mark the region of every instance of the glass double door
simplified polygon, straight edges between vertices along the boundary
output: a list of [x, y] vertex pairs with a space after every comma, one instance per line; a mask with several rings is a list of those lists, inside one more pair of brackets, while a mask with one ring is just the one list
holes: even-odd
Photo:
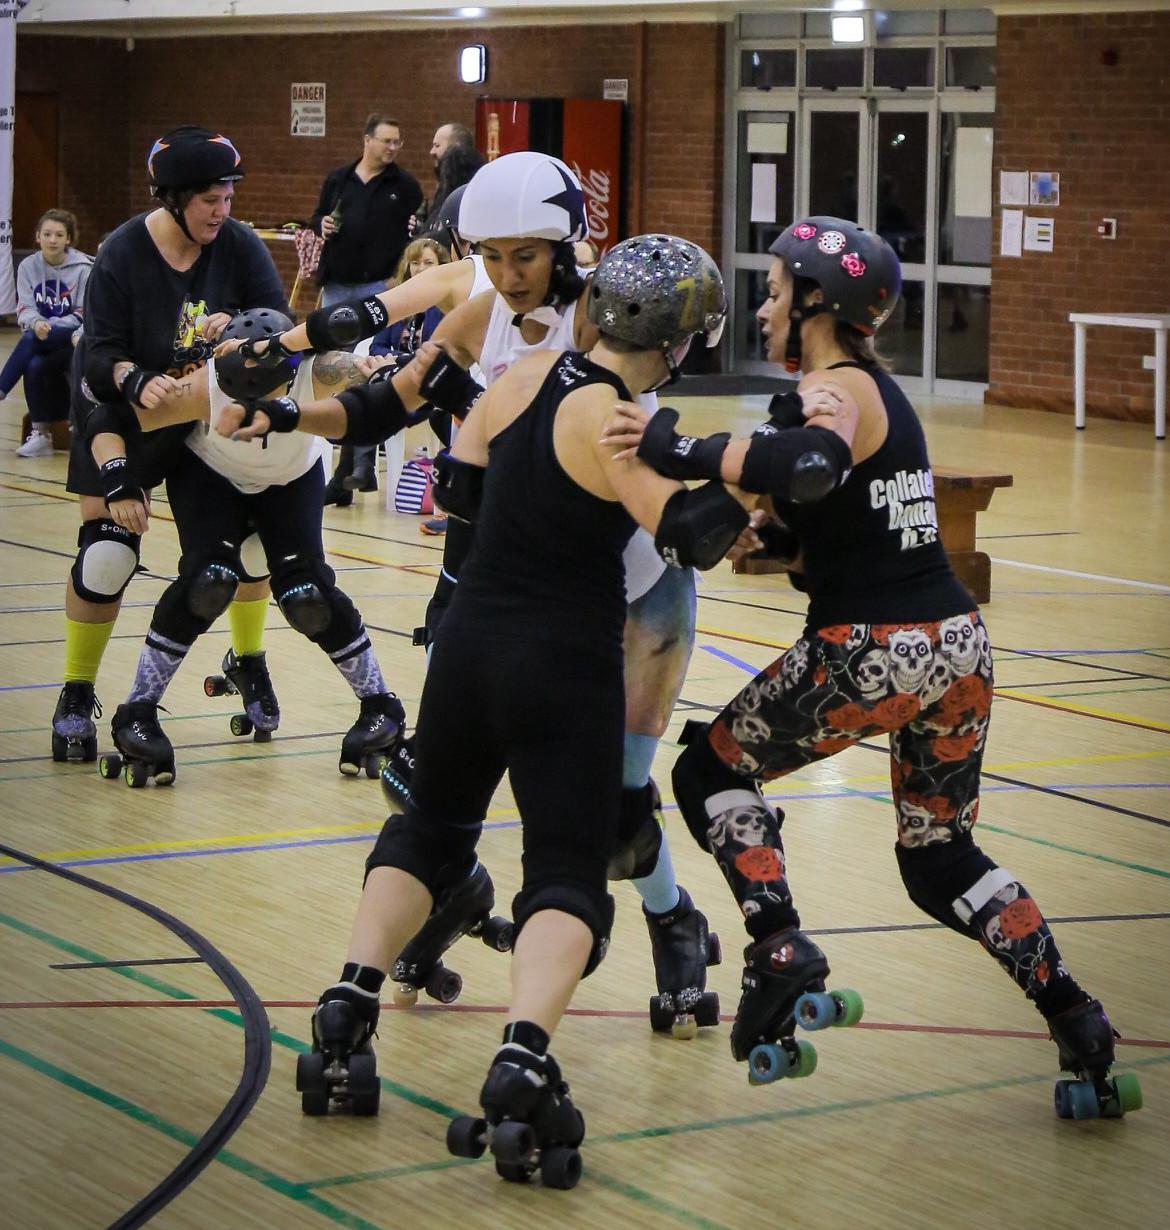
[[[775, 170], [758, 170], [769, 113], [740, 113], [739, 173], [737, 177], [737, 307], [742, 311], [763, 280], [761, 255], [781, 228], [799, 216], [826, 214], [856, 219], [879, 232], [899, 254], [903, 271], [902, 301], [879, 333], [879, 349], [907, 389], [973, 397], [986, 382], [991, 228], [991, 112], [965, 113], [948, 109], [943, 100], [805, 99], [783, 118], [795, 124], [798, 138], [784, 157], [771, 157]], [[786, 172], [790, 192], [780, 192], [773, 226], [750, 221], [760, 215], [760, 186], [783, 181]], [[759, 353], [742, 326], [736, 329], [737, 368], [756, 369]], [[745, 188], [751, 197], [748, 214], [741, 205]]]

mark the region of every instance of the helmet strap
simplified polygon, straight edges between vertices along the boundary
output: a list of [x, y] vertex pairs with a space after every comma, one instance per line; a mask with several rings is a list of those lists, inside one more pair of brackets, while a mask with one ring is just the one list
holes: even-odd
[[802, 324], [825, 310], [824, 302], [804, 305], [800, 303], [808, 290], [815, 288], [816, 284], [808, 279], [796, 278], [793, 289], [793, 302], [788, 315], [789, 327], [785, 350], [784, 367], [787, 372], [795, 373], [801, 370], [802, 358]]

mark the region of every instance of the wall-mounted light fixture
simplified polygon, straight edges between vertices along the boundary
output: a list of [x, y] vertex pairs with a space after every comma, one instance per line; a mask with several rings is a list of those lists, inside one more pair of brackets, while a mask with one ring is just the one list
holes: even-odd
[[462, 47], [459, 58], [459, 76], [462, 83], [469, 84], [481, 84], [486, 81], [487, 63], [486, 47], [482, 44], [477, 44]]
[[834, 14], [831, 18], [831, 28], [832, 40], [834, 44], [863, 44], [866, 40], [866, 17], [862, 14]]

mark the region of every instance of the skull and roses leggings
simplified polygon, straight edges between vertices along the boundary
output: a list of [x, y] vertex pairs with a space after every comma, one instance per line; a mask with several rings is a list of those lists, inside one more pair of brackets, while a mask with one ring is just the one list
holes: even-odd
[[874, 736], [889, 734], [892, 793], [898, 821], [898, 863], [911, 898], [932, 916], [964, 934], [978, 939], [1047, 1015], [1068, 1005], [1077, 987], [1064, 968], [1047, 923], [1025, 888], [978, 849], [970, 834], [978, 814], [980, 773], [993, 693], [992, 655], [985, 627], [977, 611], [921, 624], [835, 624], [803, 637], [740, 692], [709, 727], [709, 748], [744, 786], [710, 796], [700, 825], [756, 939], [799, 923], [788, 886], [777, 817], [754, 788]]

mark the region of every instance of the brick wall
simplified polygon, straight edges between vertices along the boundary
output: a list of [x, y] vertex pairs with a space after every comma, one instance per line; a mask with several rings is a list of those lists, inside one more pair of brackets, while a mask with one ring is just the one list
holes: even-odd
[[[990, 402], [1072, 412], [1073, 329], [1067, 314], [1078, 311], [1170, 313], [1170, 280], [1164, 275], [1170, 220], [1170, 12], [999, 18], [994, 172], [997, 189], [999, 170], [1060, 172], [1060, 206], [1054, 209], [1028, 208], [1026, 212], [1056, 219], [1053, 253], [1024, 253], [1021, 258], [993, 257]], [[1141, 369], [1141, 355], [1153, 353], [1153, 334], [1147, 331], [1089, 328], [1087, 402], [1090, 415], [1153, 421], [1152, 373]], [[1095, 234], [1100, 217], [1117, 217], [1118, 239], [1106, 242]]]
[[[435, 186], [428, 151], [434, 128], [446, 121], [474, 124], [474, 101], [486, 88], [456, 81], [457, 49], [469, 40], [465, 31], [413, 31], [281, 37], [141, 39], [129, 54], [120, 42], [18, 34], [16, 88], [59, 92], [62, 131], [60, 205], [77, 213], [86, 236], [96, 236], [148, 204], [143, 167], [151, 141], [167, 127], [189, 121], [223, 129], [240, 146], [248, 172], [237, 193], [236, 216], [265, 226], [308, 217], [314, 207], [322, 179], [332, 167], [359, 156], [364, 117], [375, 108], [400, 118], [407, 142], [399, 159], [429, 193]], [[680, 232], [709, 247], [718, 260], [722, 175], [717, 135], [722, 125], [723, 26], [688, 24], [509, 27], [474, 32], [488, 46], [490, 93], [494, 96], [599, 97], [606, 76], [630, 79], [626, 151], [643, 150], [642, 166], [629, 166], [623, 225], [640, 218], [644, 227]], [[289, 84], [294, 81], [324, 81], [328, 88], [328, 135], [323, 140], [289, 135]], [[282, 272], [291, 278], [291, 244], [278, 247]]]

